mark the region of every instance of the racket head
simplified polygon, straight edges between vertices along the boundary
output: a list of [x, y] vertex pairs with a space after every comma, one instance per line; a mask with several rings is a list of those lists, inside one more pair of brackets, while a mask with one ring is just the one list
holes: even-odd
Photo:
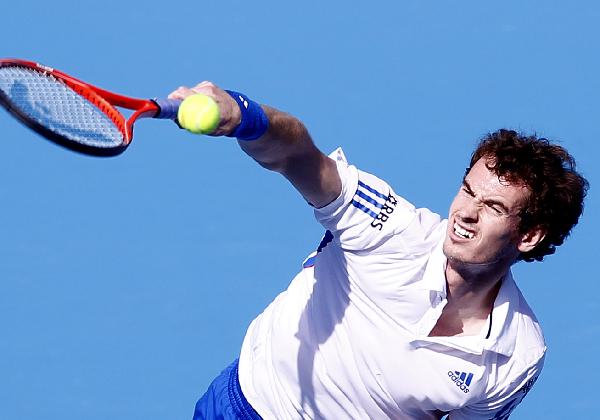
[[[0, 59], [0, 105], [24, 124], [46, 138], [66, 148], [86, 154], [97, 156], [114, 156], [123, 152], [131, 142], [134, 117], [127, 122], [124, 117], [101, 93], [108, 93], [56, 70], [33, 62], [13, 59]], [[150, 101], [133, 100], [146, 103]]]

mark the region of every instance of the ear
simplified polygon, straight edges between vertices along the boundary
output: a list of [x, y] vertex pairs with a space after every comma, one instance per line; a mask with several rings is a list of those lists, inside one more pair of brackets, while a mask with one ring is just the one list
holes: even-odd
[[546, 232], [540, 227], [536, 227], [531, 229], [527, 232], [521, 236], [520, 240], [517, 245], [517, 249], [522, 253], [528, 252], [534, 249], [546, 236]]

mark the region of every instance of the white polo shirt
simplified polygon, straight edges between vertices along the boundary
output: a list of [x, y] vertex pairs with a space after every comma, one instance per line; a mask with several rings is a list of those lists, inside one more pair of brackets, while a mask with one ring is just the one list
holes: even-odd
[[340, 149], [334, 153], [342, 183], [342, 193], [333, 203], [315, 211], [316, 217], [328, 231], [318, 250], [306, 260], [301, 271], [284, 291], [251, 323], [243, 343], [239, 365], [240, 384], [246, 398], [264, 419], [433, 419], [450, 412], [450, 419], [505, 419], [533, 385], [542, 367], [545, 350], [544, 339], [536, 319], [509, 273], [503, 280], [488, 324], [479, 336], [447, 337], [428, 337], [446, 303], [445, 258], [442, 248], [447, 222], [427, 209], [418, 209], [394, 193], [385, 182], [346, 163]]

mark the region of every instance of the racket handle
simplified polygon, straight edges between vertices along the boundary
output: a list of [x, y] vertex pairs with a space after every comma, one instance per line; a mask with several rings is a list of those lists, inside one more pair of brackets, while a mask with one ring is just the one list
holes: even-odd
[[170, 99], [156, 98], [152, 101], [160, 108], [154, 117], [155, 118], [176, 120], [179, 107], [182, 101], [178, 100]]

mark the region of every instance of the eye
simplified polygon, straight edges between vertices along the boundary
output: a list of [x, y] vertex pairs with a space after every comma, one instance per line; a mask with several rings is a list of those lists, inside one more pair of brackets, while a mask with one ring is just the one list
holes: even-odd
[[487, 207], [491, 209], [495, 215], [504, 215], [505, 213], [503, 209], [499, 206], [495, 204], [487, 204]]

